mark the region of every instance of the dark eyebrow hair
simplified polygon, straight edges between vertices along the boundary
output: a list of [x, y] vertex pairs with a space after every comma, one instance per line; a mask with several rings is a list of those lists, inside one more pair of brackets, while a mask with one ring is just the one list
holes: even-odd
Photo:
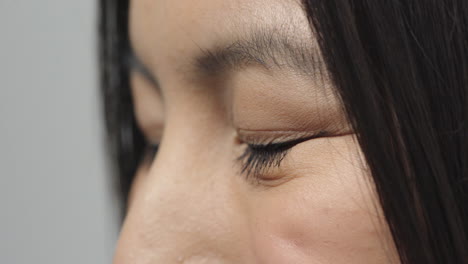
[[194, 58], [190, 65], [196, 75], [207, 76], [219, 75], [230, 70], [238, 70], [251, 65], [255, 65], [260, 66], [266, 69], [287, 69], [314, 77], [323, 77], [325, 66], [317, 45], [312, 38], [308, 41], [301, 40], [300, 36], [289, 34], [288, 30], [278, 29], [279, 30], [264, 29], [254, 31], [245, 37], [236, 40], [230, 44], [209, 49], [200, 48], [200, 54]]
[[[300, 74], [306, 75], [315, 79], [320, 78], [324, 78], [324, 73], [326, 68], [318, 47], [312, 38], [308, 41], [300, 40], [292, 34], [288, 35], [287, 30], [278, 30], [264, 29], [255, 31], [244, 37], [231, 42], [227, 45], [219, 45], [214, 48], [207, 49], [199, 47], [200, 52], [189, 62], [188, 67], [184, 67], [179, 71], [183, 74], [188, 73], [197, 79], [201, 77], [204, 78], [213, 78], [229, 71], [240, 70], [246, 67], [254, 65], [260, 66], [268, 70], [275, 69], [288, 69]], [[127, 56], [127, 67], [139, 73], [144, 77], [154, 86], [157, 91], [160, 91], [159, 81], [151, 72], [147, 66], [142, 62], [132, 49]]]

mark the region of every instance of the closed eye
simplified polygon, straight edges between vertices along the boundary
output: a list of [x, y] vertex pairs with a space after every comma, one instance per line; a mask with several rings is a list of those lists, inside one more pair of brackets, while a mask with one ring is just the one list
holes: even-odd
[[296, 145], [308, 140], [324, 136], [325, 132], [322, 131], [307, 137], [296, 139], [284, 142], [263, 144], [248, 144], [242, 155], [236, 159], [241, 163], [241, 174], [246, 176], [248, 178], [260, 178], [260, 176], [266, 174], [268, 169], [276, 167], [276, 168], [280, 167], [281, 163], [286, 156], [289, 150]]
[[145, 151], [144, 160], [146, 162], [151, 162], [155, 159], [159, 148], [159, 144], [148, 143], [147, 142]]

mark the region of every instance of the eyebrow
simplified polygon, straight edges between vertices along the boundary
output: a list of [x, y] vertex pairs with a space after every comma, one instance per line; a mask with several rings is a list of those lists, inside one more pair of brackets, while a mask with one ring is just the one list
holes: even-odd
[[260, 66], [268, 70], [275, 69], [288, 69], [298, 73], [309, 75], [314, 78], [323, 76], [325, 65], [316, 42], [312, 39], [308, 41], [300, 40], [300, 36], [296, 36], [287, 30], [280, 30], [264, 29], [255, 31], [245, 37], [236, 40], [227, 45], [219, 45], [218, 47], [207, 49], [200, 48], [200, 54], [193, 59], [189, 66], [196, 75], [201, 76], [216, 76], [229, 71], [242, 69], [249, 66], [255, 65]]
[[[255, 31], [226, 45], [218, 45], [213, 48], [203, 48], [199, 47], [200, 52], [190, 60], [188, 64], [181, 68], [180, 72], [184, 74], [188, 73], [197, 79], [202, 78], [215, 78], [225, 73], [232, 71], [238, 71], [250, 66], [256, 65], [268, 70], [277, 69], [281, 70], [286, 69], [315, 78], [323, 78], [326, 67], [319, 51], [318, 45], [311, 39], [307, 41], [302, 40], [284, 30], [278, 30], [264, 29]], [[128, 63], [130, 68], [141, 74], [159, 91], [160, 89], [159, 82], [157, 78], [132, 50], [128, 57]]]

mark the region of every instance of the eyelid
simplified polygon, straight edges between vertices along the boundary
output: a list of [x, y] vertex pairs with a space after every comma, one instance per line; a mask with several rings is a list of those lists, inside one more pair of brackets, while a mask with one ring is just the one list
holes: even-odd
[[[260, 143], [244, 142], [247, 146], [242, 154], [236, 159], [241, 162], [241, 174], [245, 176], [248, 179], [255, 179], [256, 181], [263, 180], [269, 181], [279, 179], [276, 177], [272, 177], [268, 171], [270, 168], [275, 167], [279, 168], [283, 160], [292, 148], [300, 143], [327, 135], [324, 131], [320, 131], [312, 133], [310, 132], [303, 132], [298, 135], [298, 131], [292, 131], [295, 135], [292, 139], [290, 135], [291, 131], [286, 132], [288, 131], [270, 131], [268, 132], [274, 132], [278, 138], [278, 135], [283, 135], [283, 139], [280, 136], [281, 142], [277, 142], [278, 139], [263, 139], [264, 143]], [[287, 141], [284, 137], [285, 133], [289, 138]], [[247, 131], [240, 131], [240, 135]], [[259, 131], [249, 131], [254, 133]]]
[[288, 130], [290, 131], [267, 130], [261, 130], [241, 129], [237, 129], [237, 134], [238, 138], [241, 142], [253, 145], [281, 144], [290, 142], [301, 139], [325, 136], [327, 133], [324, 131], [296, 131]]

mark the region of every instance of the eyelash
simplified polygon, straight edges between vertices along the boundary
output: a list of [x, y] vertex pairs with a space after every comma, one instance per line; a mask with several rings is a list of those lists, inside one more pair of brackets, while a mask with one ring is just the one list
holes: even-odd
[[318, 132], [318, 133], [307, 137], [279, 143], [257, 144], [248, 144], [244, 152], [237, 159], [241, 164], [241, 174], [245, 175], [248, 179], [252, 177], [257, 178], [266, 173], [267, 170], [274, 167], [278, 168], [292, 147], [305, 141], [320, 137], [324, 135], [324, 132]]
[[144, 156], [145, 160], [153, 161], [157, 154], [159, 148], [159, 144], [150, 143], [146, 143], [145, 152]]

